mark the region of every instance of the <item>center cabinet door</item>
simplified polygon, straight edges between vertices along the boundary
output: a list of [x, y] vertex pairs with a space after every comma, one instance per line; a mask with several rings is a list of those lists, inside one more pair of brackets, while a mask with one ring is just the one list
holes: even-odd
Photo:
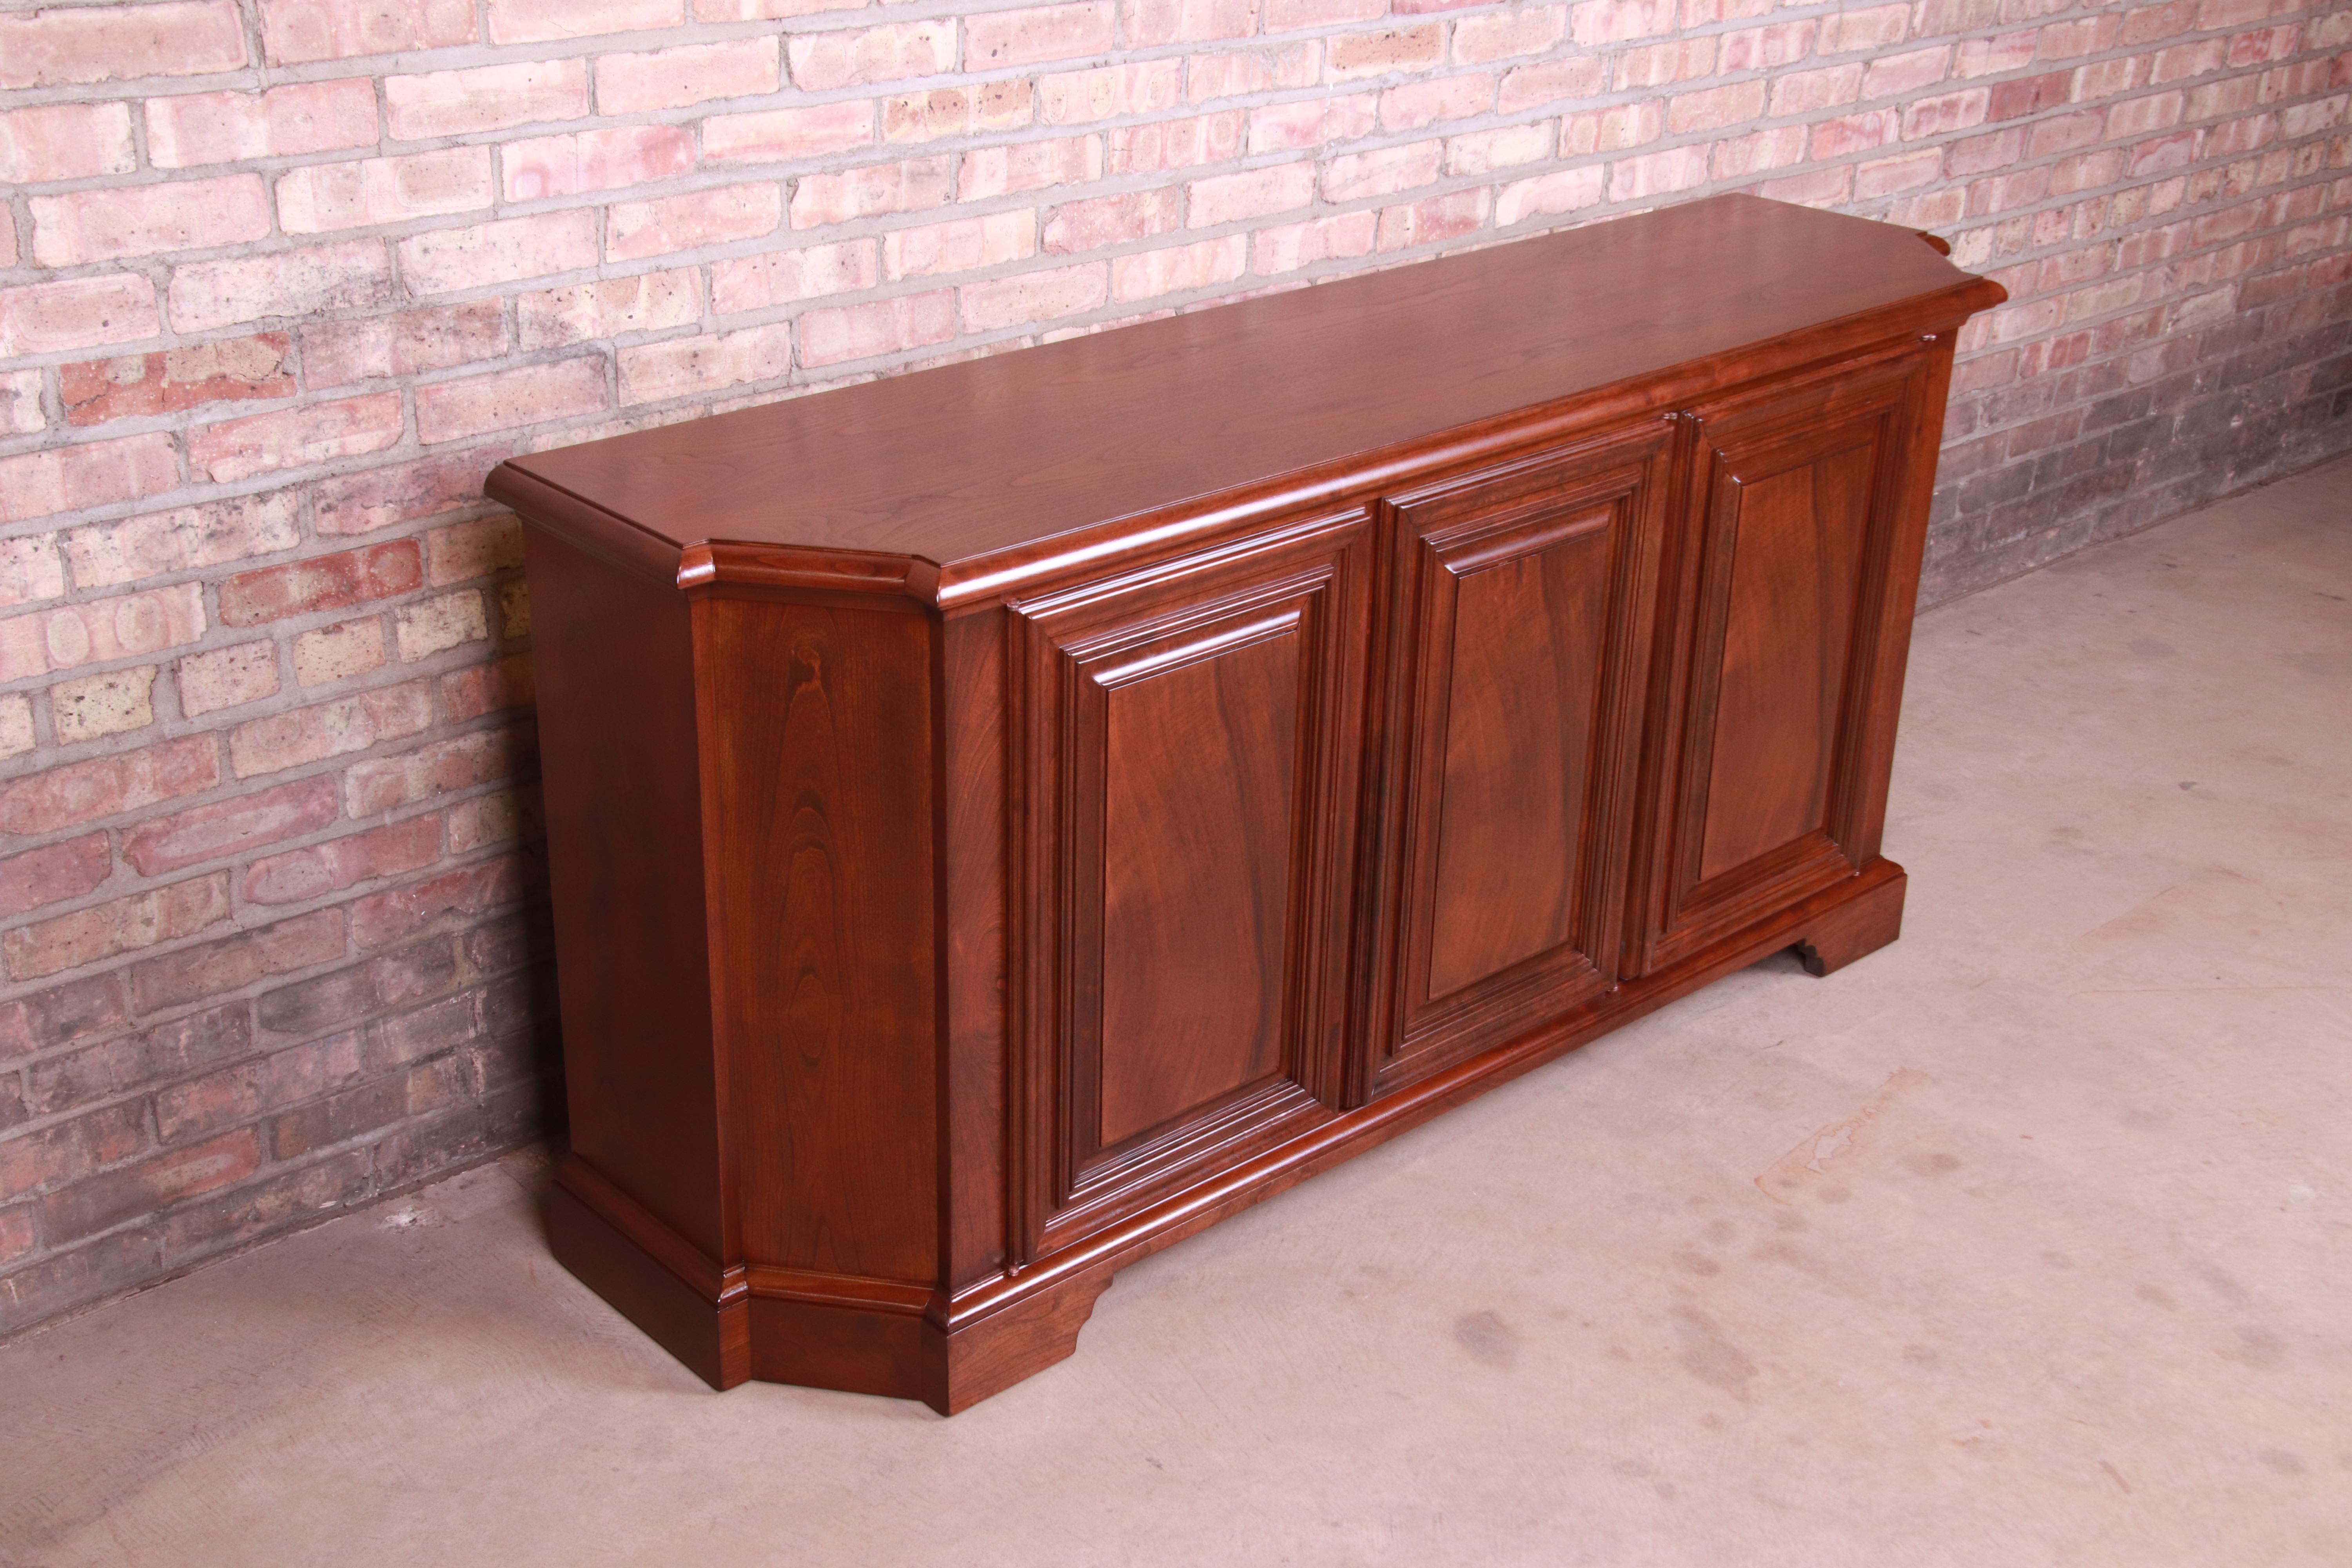
[[1018, 1016], [1013, 1157], [1015, 1229], [1033, 1258], [1105, 1226], [1184, 1184], [1328, 1118], [1339, 1098], [1369, 625], [1370, 519], [1359, 509], [1274, 530], [1241, 542], [1013, 605], [1012, 760], [1019, 827], [1013, 1004]]
[[1643, 704], [1671, 487], [1674, 422], [1657, 417], [1612, 436], [1551, 449], [1391, 498], [1385, 506], [1392, 593], [1386, 721], [1383, 926], [1371, 988], [1373, 1019], [1349, 1097], [1357, 1101], [1492, 1047], [1612, 987], [1618, 973]]

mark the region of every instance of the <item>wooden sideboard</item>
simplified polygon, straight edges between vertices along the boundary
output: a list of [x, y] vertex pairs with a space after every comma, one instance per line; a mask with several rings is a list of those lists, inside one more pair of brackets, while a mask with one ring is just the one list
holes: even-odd
[[526, 522], [572, 1144], [550, 1205], [551, 1244], [564, 1265], [716, 1386], [755, 1378], [919, 1398], [952, 1413], [1064, 1357], [1115, 1269], [1776, 949], [1826, 973], [1896, 935], [1906, 879], [1878, 851], [1904, 664], [1956, 329], [2004, 295], [1916, 232], [1740, 195], [1727, 197], [510, 461], [488, 484]]

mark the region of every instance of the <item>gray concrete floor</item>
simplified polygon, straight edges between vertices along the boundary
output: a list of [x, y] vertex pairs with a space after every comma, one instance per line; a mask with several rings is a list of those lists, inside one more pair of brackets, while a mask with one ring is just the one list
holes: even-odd
[[522, 1154], [0, 1346], [0, 1563], [30, 1564], [525, 1563], [1127, 1564], [2257, 1565], [2352, 1564], [2352, 463], [2335, 464], [1929, 613], [1919, 627], [1887, 844], [1913, 873], [1908, 928], [1899, 944], [1824, 982], [1776, 958], [1126, 1273], [1104, 1299], [1073, 1360], [949, 1422], [899, 1402], [770, 1386], [711, 1394], [549, 1260], [530, 1203], [544, 1162]]

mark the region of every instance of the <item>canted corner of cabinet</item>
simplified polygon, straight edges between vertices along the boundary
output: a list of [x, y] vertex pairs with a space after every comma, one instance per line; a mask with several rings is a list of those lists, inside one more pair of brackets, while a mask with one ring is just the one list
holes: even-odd
[[938, 565], [919, 556], [870, 552], [807, 549], [708, 540], [684, 546], [679, 555], [675, 582], [682, 591], [730, 587], [856, 594], [910, 599], [928, 605], [936, 603], [940, 574]]

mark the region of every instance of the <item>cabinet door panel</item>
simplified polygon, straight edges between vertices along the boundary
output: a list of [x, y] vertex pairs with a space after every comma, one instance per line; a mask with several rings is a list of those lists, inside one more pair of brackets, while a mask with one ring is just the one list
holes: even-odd
[[1300, 639], [1292, 616], [1274, 634], [1108, 691], [1108, 756], [1105, 776], [1100, 1143], [1107, 1148], [1272, 1076], [1281, 1066], [1294, 793], [1297, 767]]
[[1538, 455], [1391, 500], [1389, 512], [1397, 607], [1391, 634], [1388, 852], [1390, 915], [1379, 961], [1368, 1091], [1414, 1079], [1608, 989], [1616, 973], [1640, 717], [1668, 488], [1672, 426], [1657, 420], [1620, 435]]
[[1855, 617], [1855, 592], [1869, 518], [1876, 443], [1864, 440], [1738, 485], [1731, 574], [1725, 620], [1700, 871], [1702, 880], [1719, 876], [1827, 826], [1828, 793]]
[[1242, 544], [1013, 607], [1018, 671], [1012, 726], [1026, 837], [1016, 880], [1028, 910], [1015, 965], [1027, 1092], [1015, 1110], [1017, 1228], [1033, 1256], [1099, 1228], [1204, 1172], [1328, 1117], [1335, 1100], [1360, 761], [1370, 520], [1361, 511], [1306, 522]]
[[1864, 763], [1874, 687], [1886, 679], [1882, 645], [1891, 616], [1909, 613], [1886, 600], [1889, 564], [1905, 531], [1906, 472], [1925, 388], [1924, 363], [1914, 354], [1831, 383], [1795, 385], [1698, 410], [1690, 489], [1694, 532], [1686, 556], [1684, 616], [1657, 847], [1655, 891], [1641, 962], [1665, 963], [1852, 874], [1874, 849], [1874, 823], [1884, 797]]

